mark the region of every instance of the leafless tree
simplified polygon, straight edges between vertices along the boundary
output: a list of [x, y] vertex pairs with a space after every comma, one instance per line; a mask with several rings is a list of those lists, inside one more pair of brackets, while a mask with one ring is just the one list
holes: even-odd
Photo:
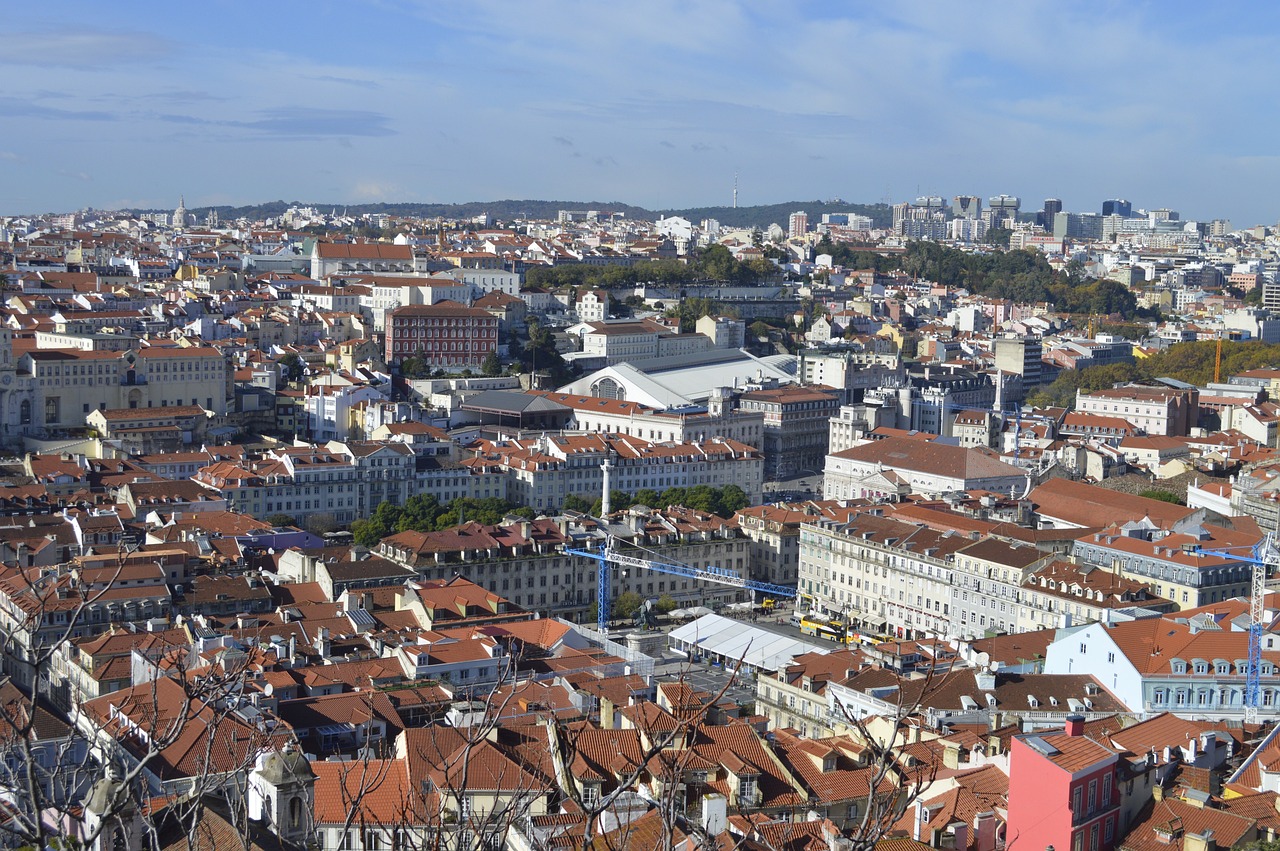
[[[922, 800], [937, 775], [937, 760], [922, 760], [908, 752], [908, 746], [920, 742], [918, 730], [929, 707], [929, 702], [951, 679], [954, 669], [950, 667], [940, 671], [938, 665], [931, 665], [921, 680], [909, 680], [900, 676], [897, 698], [889, 711], [877, 717], [884, 732], [874, 729], [868, 718], [840, 701], [835, 701], [836, 721], [850, 728], [852, 734], [865, 749], [863, 759], [870, 770], [866, 797], [858, 808], [859, 816], [852, 824], [842, 825], [852, 851], [869, 851], [888, 834], [918, 800]], [[902, 685], [910, 683], [914, 695], [906, 696]], [[909, 731], [917, 729], [915, 737]]]
[[[103, 730], [75, 704], [65, 717], [47, 697], [58, 655], [70, 641], [94, 630], [90, 612], [107, 601], [125, 563], [122, 556], [111, 573], [87, 589], [70, 569], [13, 567], [0, 570], [0, 656], [6, 676], [0, 691], [0, 776], [0, 846], [74, 849], [91, 845], [106, 831], [140, 828], [155, 846], [156, 768], [168, 748], [200, 727], [206, 750], [176, 806], [196, 800], [226, 779], [228, 772], [212, 770], [225, 764], [228, 736], [235, 736], [230, 720], [243, 690], [245, 670], [234, 668], [194, 671], [195, 657], [187, 647], [174, 647], [157, 663], [156, 676], [121, 698], [122, 710]], [[98, 794], [95, 824], [84, 832], [80, 805], [84, 797], [110, 773], [110, 794]], [[241, 742], [239, 750], [250, 751], [257, 742]]]

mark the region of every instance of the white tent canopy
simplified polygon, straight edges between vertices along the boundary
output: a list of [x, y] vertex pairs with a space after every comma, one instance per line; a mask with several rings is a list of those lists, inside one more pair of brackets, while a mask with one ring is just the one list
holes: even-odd
[[789, 664], [794, 656], [812, 652], [829, 652], [833, 647], [814, 644], [714, 614], [706, 614], [696, 620], [678, 627], [669, 633], [669, 646], [674, 650], [686, 653], [691, 657], [713, 658], [731, 665], [741, 660], [744, 670], [777, 671]]

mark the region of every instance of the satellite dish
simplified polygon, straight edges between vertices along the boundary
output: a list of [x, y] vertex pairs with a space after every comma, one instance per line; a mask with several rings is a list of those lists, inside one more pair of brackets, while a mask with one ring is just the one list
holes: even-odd
[[268, 555], [274, 555], [274, 548], [268, 548], [268, 552], [267, 550]]
[[274, 687], [272, 683], [267, 683], [263, 689], [263, 695], [266, 697], [271, 697], [274, 692]]
[[985, 668], [991, 663], [990, 654], [984, 651], [978, 654], [975, 659], [975, 666], [981, 668]]

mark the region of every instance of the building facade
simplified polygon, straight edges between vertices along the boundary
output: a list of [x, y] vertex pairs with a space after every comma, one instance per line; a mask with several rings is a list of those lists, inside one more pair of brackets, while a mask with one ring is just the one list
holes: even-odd
[[466, 307], [455, 302], [441, 302], [433, 305], [413, 305], [397, 308], [388, 315], [386, 331], [385, 356], [388, 363], [397, 363], [413, 356], [421, 357], [431, 366], [454, 368], [465, 367], [477, 368], [497, 349], [499, 320], [483, 309]]

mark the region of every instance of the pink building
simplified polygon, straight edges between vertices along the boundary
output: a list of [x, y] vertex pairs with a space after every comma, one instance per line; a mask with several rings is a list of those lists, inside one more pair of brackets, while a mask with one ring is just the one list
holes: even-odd
[[1116, 846], [1120, 825], [1120, 795], [1116, 780], [1118, 753], [1084, 735], [1084, 717], [1077, 715], [1067, 717], [1065, 731], [1018, 736], [1012, 740], [1010, 756], [1007, 841], [1029, 851], [1041, 851], [1051, 846], [1057, 851], [1110, 851]]

